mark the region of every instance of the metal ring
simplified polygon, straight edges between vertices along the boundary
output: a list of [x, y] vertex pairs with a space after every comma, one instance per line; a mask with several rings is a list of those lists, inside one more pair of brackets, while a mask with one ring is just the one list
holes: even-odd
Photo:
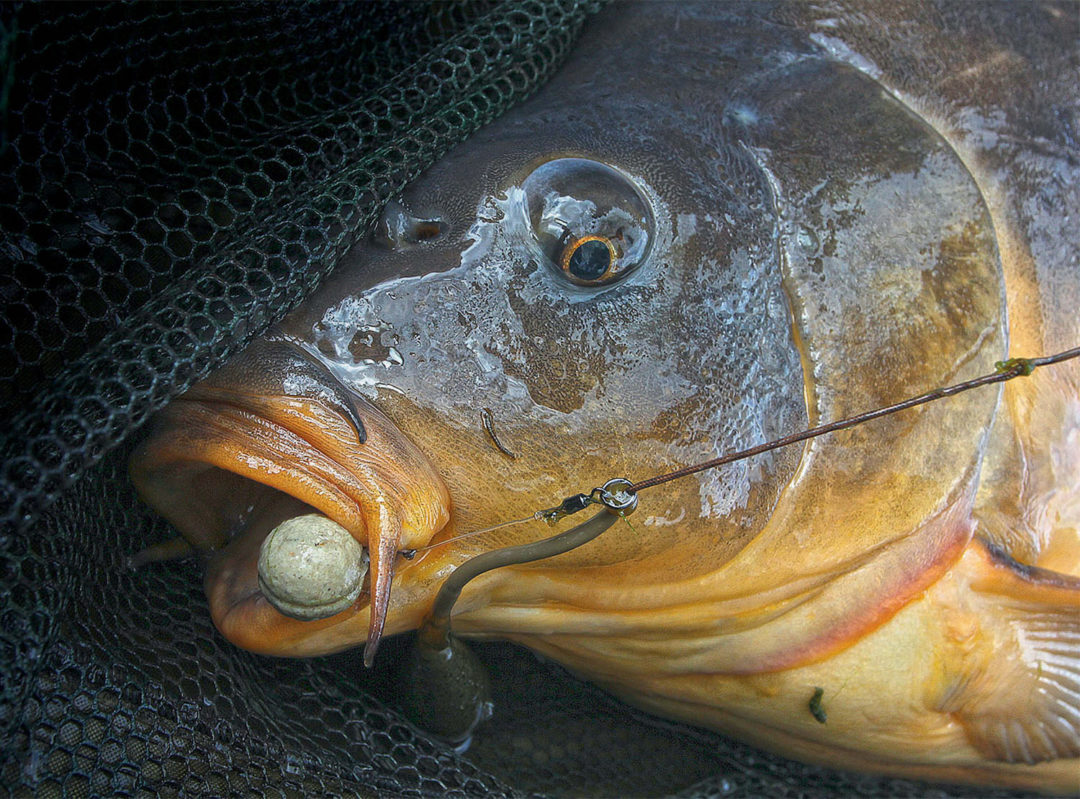
[[634, 484], [624, 478], [615, 478], [606, 482], [602, 488], [594, 489], [593, 494], [608, 509], [623, 516], [628, 516], [636, 510], [638, 502], [638, 497], [636, 493], [629, 490]]

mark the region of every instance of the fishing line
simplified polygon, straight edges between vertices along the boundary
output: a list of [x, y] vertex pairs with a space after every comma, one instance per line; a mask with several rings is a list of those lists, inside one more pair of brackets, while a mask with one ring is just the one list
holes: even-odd
[[415, 553], [435, 548], [449, 543], [511, 526], [534, 521], [542, 521], [553, 524], [565, 517], [581, 510], [591, 504], [603, 504], [613, 508], [616, 499], [615, 494], [608, 489], [616, 483], [623, 487], [618, 490], [625, 492], [630, 483], [623, 479], [611, 480], [602, 488], [596, 488], [589, 494], [579, 494], [568, 497], [558, 506], [539, 510], [527, 517], [504, 522], [482, 529], [462, 534], [422, 547], [401, 551], [404, 556], [411, 560]]
[[414, 553], [432, 549], [440, 546], [471, 537], [488, 533], [500, 529], [532, 521], [539, 520], [538, 512], [530, 516], [519, 519], [503, 522], [489, 527], [455, 536], [429, 545], [408, 550], [409, 553]]
[[627, 491], [634, 492], [792, 444], [855, 426], [868, 421], [983, 386], [1007, 381], [1020, 376], [1028, 376], [1038, 367], [1061, 362], [1080, 356], [1080, 346], [1054, 355], [1036, 358], [1013, 358], [995, 363], [995, 372], [950, 386], [939, 388], [894, 404], [813, 428], [740, 451], [634, 483]]
[[[893, 404], [812, 428], [745, 449], [629, 484], [624, 490], [631, 494], [684, 477], [827, 434], [850, 428], [878, 418], [984, 386], [1005, 382], [1021, 376], [1029, 376], [1036, 368], [1054, 364], [1080, 357], [1080, 346], [1048, 356], [1032, 358], [1013, 358], [995, 363], [995, 372], [952, 385], [938, 388]], [[593, 504], [600, 503], [602, 489], [594, 489], [588, 494], [577, 494], [566, 498], [560, 505], [540, 510], [529, 516], [463, 534], [414, 550], [418, 552], [511, 526], [541, 520], [552, 524]]]
[[[994, 373], [922, 394], [903, 401], [687, 467], [632, 483], [624, 478], [615, 478], [589, 492], [566, 497], [560, 505], [539, 511], [530, 516], [449, 539], [425, 549], [505, 527], [540, 520], [554, 522], [594, 504], [603, 506], [599, 513], [563, 533], [529, 543], [493, 549], [464, 561], [443, 582], [420, 626], [409, 661], [418, 665], [405, 684], [413, 686], [411, 694], [424, 700], [413, 702], [412, 718], [424, 728], [454, 740], [466, 739], [477, 725], [492, 713], [486, 671], [464, 642], [457, 639], [452, 630], [452, 610], [467, 583], [486, 572], [503, 567], [552, 557], [587, 544], [637, 508], [639, 491], [758, 454], [854, 426], [890, 414], [979, 387], [1030, 375], [1036, 368], [1080, 356], [1080, 347], [1042, 358], [1015, 358], [996, 363]], [[807, 709], [822, 724], [828, 720], [822, 703], [824, 688], [816, 687]], [[425, 685], [436, 698], [445, 694], [454, 698], [448, 709], [435, 707], [428, 695], [421, 695], [416, 685]]]

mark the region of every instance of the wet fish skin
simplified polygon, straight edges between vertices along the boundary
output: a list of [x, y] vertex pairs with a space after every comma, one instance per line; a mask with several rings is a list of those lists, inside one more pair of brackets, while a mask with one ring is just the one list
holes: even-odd
[[[1076, 73], [1061, 69], [1076, 7], [1045, 5], [1012, 25], [1008, 6], [980, 6], [978, 12], [914, 3], [891, 5], [797, 4], [614, 6], [597, 17], [571, 61], [539, 95], [447, 155], [412, 186], [400, 203], [419, 217], [442, 219], [439, 235], [390, 247], [360, 244], [322, 289], [268, 336], [303, 350], [357, 396], [362, 424], [380, 429], [379, 442], [405, 440], [409, 472], [424, 474], [411, 498], [369, 491], [399, 515], [418, 501], [434, 508], [414, 527], [409, 547], [521, 516], [616, 476], [641, 477], [989, 370], [1000, 357], [1061, 349], [1080, 340], [1080, 277], [1064, 219], [1080, 209], [1075, 144]], [[460, 632], [513, 639], [553, 657], [640, 706], [744, 737], [792, 756], [896, 774], [1067, 791], [1077, 787], [1080, 640], [1075, 527], [1080, 526], [1080, 375], [1066, 367], [807, 445], [806, 449], [644, 494], [636, 524], [553, 561], [494, 572], [468, 587], [454, 625]], [[645, 193], [657, 221], [649, 259], [624, 280], [600, 291], [569, 287], [512, 226], [513, 192], [541, 162], [571, 155], [613, 164]], [[252, 525], [217, 558], [207, 577], [215, 619], [229, 638], [256, 650], [302, 656], [361, 644], [372, 627], [366, 606], [309, 626], [272, 615], [251, 592], [249, 574], [260, 525]], [[544, 534], [532, 528], [510, 528], [397, 561], [385, 632], [415, 628], [445, 573], [473, 554]], [[817, 722], [805, 699], [819, 685], [828, 699], [828, 725]], [[478, 417], [483, 407], [515, 460], [499, 452]], [[349, 463], [350, 447], [337, 440], [320, 445], [339, 463]], [[245, 374], [233, 365], [214, 379], [243, 388]], [[158, 470], [153, 440], [135, 467]]]

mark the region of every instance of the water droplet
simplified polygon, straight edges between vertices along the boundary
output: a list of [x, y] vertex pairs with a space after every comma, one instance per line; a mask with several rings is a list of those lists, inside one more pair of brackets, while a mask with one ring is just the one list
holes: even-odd
[[817, 235], [813, 230], [804, 225], [800, 225], [797, 234], [797, 240], [800, 248], [804, 253], [809, 255], [817, 252], [820, 245]]
[[724, 117], [725, 122], [733, 122], [745, 126], [754, 126], [759, 120], [759, 116], [757, 110], [745, 104], [734, 104], [726, 109]]
[[478, 220], [487, 223], [497, 223], [502, 221], [505, 217], [505, 213], [497, 201], [494, 197], [488, 196], [483, 203], [480, 216], [478, 214]]

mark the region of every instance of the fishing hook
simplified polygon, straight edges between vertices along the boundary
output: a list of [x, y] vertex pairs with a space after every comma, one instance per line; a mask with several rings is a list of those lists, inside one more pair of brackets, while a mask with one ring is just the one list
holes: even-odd
[[493, 550], [473, 557], [455, 569], [442, 585], [405, 661], [403, 683], [407, 688], [403, 701], [405, 713], [424, 730], [465, 747], [475, 727], [490, 717], [493, 711], [487, 670], [467, 645], [451, 633], [452, 610], [466, 584], [481, 574], [500, 567], [540, 560], [570, 551], [594, 539], [637, 508], [637, 495], [627, 491], [630, 481], [617, 477], [588, 495], [589, 503], [604, 505], [603, 510], [570, 530], [540, 541]]

